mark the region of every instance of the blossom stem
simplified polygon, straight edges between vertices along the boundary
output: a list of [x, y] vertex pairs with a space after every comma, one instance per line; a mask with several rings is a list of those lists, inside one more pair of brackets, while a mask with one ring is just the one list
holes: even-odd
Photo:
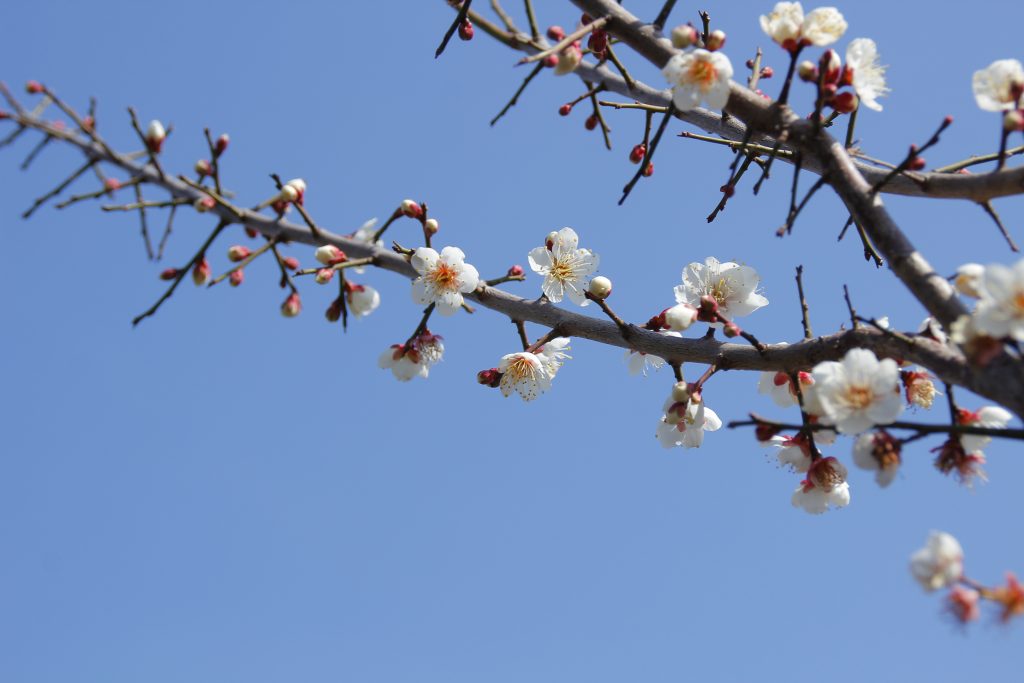
[[849, 117], [844, 146], [849, 149], [853, 146], [855, 127], [860, 106], [859, 101], [856, 108], [854, 108]]
[[666, 128], [669, 121], [673, 116], [675, 112], [674, 102], [669, 104], [654, 136], [649, 145], [645, 145], [645, 155], [637, 171], [633, 177], [624, 188], [622, 196], [618, 202], [619, 206], [623, 204], [636, 184], [650, 165], [654, 153]]
[[237, 270], [242, 270], [254, 260], [261, 255], [270, 250], [277, 240], [277, 236], [268, 239], [266, 244], [255, 250], [229, 270], [212, 280], [207, 287], [212, 287], [230, 276], [231, 273]]
[[677, 0], [666, 0], [658, 14], [651, 24], [659, 30], [663, 30], [674, 7]]
[[375, 232], [369, 244], [376, 244], [377, 241], [380, 240], [385, 231], [390, 227], [393, 222], [403, 215], [401, 209], [401, 208], [395, 210], [382, 227]]
[[787, 104], [791, 85], [795, 72], [802, 46], [799, 46], [790, 52], [790, 60], [783, 86], [777, 101], [778, 104], [783, 105]]
[[[892, 429], [906, 430], [917, 432], [911, 439], [922, 438], [918, 435], [945, 434], [988, 436], [1018, 440], [1024, 440], [1024, 429], [987, 427], [953, 424], [932, 424], [901, 421], [896, 421], [882, 426], [887, 430]], [[800, 425], [780, 422], [761, 417], [755, 413], [750, 413], [750, 419], [728, 422], [727, 427], [732, 428], [765, 425], [782, 430], [805, 430], [809, 432], [828, 430], [833, 430], [835, 426], [815, 423]]]
[[[593, 109], [593, 115], [597, 120], [602, 132], [603, 139], [606, 149], [611, 150], [612, 146], [610, 135], [610, 129], [603, 115], [596, 95], [592, 92], [590, 98]], [[592, 91], [593, 87], [591, 82], [584, 81], [585, 86]]]
[[[305, 222], [310, 229], [316, 239], [321, 241], [324, 239], [321, 231], [300, 201], [297, 201], [292, 203], [302, 217]], [[280, 178], [277, 174], [271, 174], [271, 177], [274, 181], [279, 192], [283, 189], [283, 184]]]
[[803, 271], [803, 265], [796, 266], [796, 274], [795, 278], [797, 286], [802, 318], [802, 323], [805, 339], [812, 339], [813, 335], [809, 318], [809, 307], [805, 296], [802, 279]]
[[510, 99], [501, 110], [490, 122], [490, 126], [494, 126], [512, 107], [516, 105], [520, 96], [533, 79], [544, 69], [544, 63], [538, 63], [532, 71], [528, 74]]
[[995, 170], [998, 171], [1003, 169], [1005, 165], [1007, 156], [1006, 154], [1007, 144], [1010, 133], [1011, 132], [1002, 127], [1001, 132], [997, 166]]
[[536, 41], [539, 40], [540, 35], [533, 7], [531, 0], [524, 0], [525, 9], [527, 16], [532, 38]]
[[427, 324], [431, 315], [436, 307], [436, 303], [430, 303], [424, 310], [422, 317], [417, 326], [404, 345], [407, 349], [415, 338], [422, 334], [427, 328]]

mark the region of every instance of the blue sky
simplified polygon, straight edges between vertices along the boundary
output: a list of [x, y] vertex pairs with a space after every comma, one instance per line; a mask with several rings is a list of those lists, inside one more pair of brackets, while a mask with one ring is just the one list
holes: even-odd
[[[671, 376], [628, 377], [620, 351], [578, 340], [551, 393], [528, 405], [475, 385], [474, 374], [518, 347], [513, 326], [489, 311], [435, 321], [449, 352], [428, 380], [399, 384], [375, 365], [381, 350], [406, 338], [420, 316], [404, 281], [382, 272], [364, 277], [382, 292], [383, 306], [344, 335], [321, 318], [333, 294], [306, 283], [303, 316], [285, 321], [271, 263], [256, 263], [241, 289], [183, 287], [157, 316], [132, 330], [129, 320], [160, 295], [159, 268], [187, 261], [210, 225], [182, 211], [164, 265], [146, 262], [134, 216], [103, 215], [94, 206], [44, 210], [24, 224], [20, 212], [80, 162], [70, 150], [49, 148], [26, 175], [16, 167], [31, 147], [24, 140], [2, 154], [0, 286], [7, 293], [0, 359], [0, 550], [0, 679], [11, 681], [529, 681], [964, 680], [1005, 678], [1016, 670], [1022, 630], [985, 621], [964, 634], [940, 614], [940, 600], [923, 594], [906, 572], [907, 558], [933, 528], [953, 532], [965, 546], [969, 573], [991, 583], [1024, 564], [1016, 529], [1023, 464], [1016, 444], [990, 448], [989, 483], [968, 491], [933, 471], [927, 444], [908, 451], [902, 476], [886, 491], [851, 466], [851, 507], [812, 518], [788, 504], [799, 477], [779, 469], [748, 432], [712, 433], [700, 451], [662, 450], [652, 436]], [[431, 57], [452, 14], [440, 3], [238, 3], [13, 3], [0, 27], [0, 77], [13, 86], [39, 78], [76, 105], [98, 97], [101, 129], [118, 148], [132, 145], [125, 106], [176, 126], [165, 152], [165, 167], [184, 172], [202, 153], [202, 128], [231, 133], [223, 178], [248, 203], [267, 196], [272, 172], [308, 180], [307, 206], [320, 223], [341, 233], [388, 212], [405, 196], [426, 200], [442, 226], [436, 244], [458, 244], [486, 278], [502, 274], [554, 229], [573, 225], [617, 286], [611, 302], [624, 318], [641, 321], [670, 304], [682, 267], [710, 255], [757, 267], [771, 305], [749, 317], [747, 327], [769, 342], [801, 337], [792, 268], [805, 265], [815, 331], [834, 331], [846, 318], [840, 287], [848, 282], [859, 310], [913, 330], [924, 315], [889, 273], [864, 264], [855, 241], [835, 242], [846, 216], [835, 198], [821, 192], [786, 240], [774, 237], [788, 202], [788, 168], [753, 199], [746, 182], [714, 225], [704, 223], [728, 171], [722, 149], [667, 135], [652, 177], [618, 208], [619, 190], [635, 169], [625, 158], [642, 134], [641, 115], [608, 111], [616, 148], [607, 153], [578, 112], [561, 119], [556, 108], [583, 91], [577, 80], [544, 76], [495, 129], [487, 125], [526, 74], [512, 67], [518, 56], [482, 36]], [[957, 119], [928, 159], [934, 166], [995, 148], [998, 120], [975, 109], [970, 74], [997, 58], [1018, 57], [1021, 9], [979, 0], [966, 17], [962, 3], [847, 3], [848, 38], [876, 39], [893, 89], [882, 113], [864, 112], [857, 127], [868, 154], [893, 159], [929, 136], [945, 114]], [[1014, 260], [980, 209], [963, 203], [891, 199], [892, 213], [941, 273], [964, 263]], [[738, 70], [759, 44], [778, 73], [786, 64], [757, 28], [764, 3], [706, 3]], [[706, 401], [728, 421], [753, 410], [792, 419], [756, 393], [756, 375], [728, 372], [708, 383]], [[574, 25], [578, 15], [568, 4], [536, 3], [542, 24]], [[1018, 199], [997, 206], [1018, 240], [1024, 216]], [[629, 55], [635, 75], [660, 86], [658, 72]], [[211, 252], [220, 273], [228, 245], [245, 240], [233, 232]], [[540, 280], [531, 274], [511, 291], [537, 297]], [[695, 20], [698, 7], [680, 3], [674, 18]], [[652, 16], [661, 4], [635, 2], [632, 11]], [[408, 222], [392, 236], [415, 242]], [[849, 440], [833, 450], [849, 463]]]

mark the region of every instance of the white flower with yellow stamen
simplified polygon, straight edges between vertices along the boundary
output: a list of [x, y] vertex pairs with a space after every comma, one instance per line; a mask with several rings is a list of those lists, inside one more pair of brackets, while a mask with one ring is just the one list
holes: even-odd
[[508, 397], [514, 392], [518, 393], [524, 401], [530, 401], [551, 387], [550, 359], [546, 360], [531, 352], [523, 351], [503, 356], [497, 370], [502, 373], [499, 386], [504, 396]]
[[979, 332], [995, 338], [1010, 337], [1018, 341], [1024, 341], [1024, 258], [1012, 267], [994, 264], [985, 267], [981, 282], [981, 298], [972, 317], [973, 325]]
[[[767, 298], [756, 292], [759, 284], [759, 276], [753, 268], [732, 262], [720, 263], [715, 257], [708, 257], [703, 264], [696, 262], [690, 263], [682, 273], [683, 284], [674, 288], [676, 302], [687, 303], [695, 307], [700, 307], [702, 297], [708, 295], [715, 299], [722, 314], [730, 321], [734, 318], [746, 315], [768, 304]], [[720, 326], [720, 322], [713, 325]]]
[[948, 533], [933, 531], [928, 538], [926, 546], [913, 553], [910, 559], [910, 567], [912, 575], [926, 591], [933, 591], [956, 583], [963, 576], [963, 550], [957, 539]]
[[452, 315], [463, 305], [463, 293], [473, 292], [479, 284], [479, 275], [475, 267], [464, 262], [464, 253], [457, 247], [448, 246], [442, 249], [440, 254], [432, 248], [417, 248], [411, 258], [411, 264], [420, 276], [412, 284], [412, 299], [422, 305], [434, 303], [438, 312], [442, 315]]
[[988, 111], [1002, 111], [1014, 109], [1021, 106], [1024, 92], [1024, 67], [1017, 59], [1006, 59], [995, 61], [987, 67], [974, 73], [972, 81], [972, 86], [977, 105], [982, 109]]
[[702, 445], [705, 431], [716, 431], [722, 427], [722, 421], [714, 411], [705, 407], [704, 403], [691, 400], [684, 404], [676, 402], [670, 397], [666, 402], [656, 430], [656, 437], [661, 445], [665, 448], [680, 446], [684, 448], [696, 448]]
[[690, 52], [675, 54], [663, 68], [663, 74], [671, 85], [675, 107], [682, 111], [693, 110], [704, 100], [712, 109], [721, 109], [725, 107], [729, 97], [731, 79], [733, 68], [727, 56], [720, 52], [712, 52], [702, 49], [696, 49]]
[[814, 392], [821, 409], [821, 422], [835, 426], [838, 432], [848, 434], [862, 433], [875, 425], [891, 424], [904, 408], [899, 389], [900, 374], [896, 362], [891, 359], [879, 360], [869, 349], [850, 349], [841, 362], [827, 361], [820, 363], [813, 368]]
[[889, 92], [885, 79], [885, 67], [879, 64], [876, 44], [873, 40], [865, 38], [857, 38], [850, 43], [846, 51], [846, 69], [852, 72], [852, 84], [862, 104], [871, 109], [881, 112], [882, 106], [875, 101]]
[[565, 295], [574, 303], [583, 306], [589, 305], [586, 295], [590, 277], [598, 267], [600, 256], [587, 249], [578, 249], [578, 236], [572, 228], [566, 227], [549, 235], [544, 246], [529, 251], [528, 260], [533, 271], [544, 277], [542, 292], [552, 302], [559, 303]]

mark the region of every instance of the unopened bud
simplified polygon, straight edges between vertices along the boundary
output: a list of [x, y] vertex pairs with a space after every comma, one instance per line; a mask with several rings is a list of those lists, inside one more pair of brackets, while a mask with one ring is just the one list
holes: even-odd
[[818, 68], [814, 63], [808, 60], [805, 60], [800, 63], [797, 68], [798, 77], [805, 82], [815, 82], [818, 78]]
[[207, 212], [215, 208], [216, 204], [215, 200], [209, 196], [204, 196], [195, 200], [193, 205], [197, 212], [203, 213]]
[[178, 277], [180, 271], [175, 268], [168, 268], [160, 273], [160, 279], [166, 281], [173, 280]]
[[699, 39], [699, 35], [695, 27], [690, 24], [676, 26], [671, 32], [671, 40], [674, 47], [678, 49], [686, 49], [698, 43]]
[[654, 164], [649, 161], [642, 171], [642, 177], [649, 177], [653, 175], [654, 171]]
[[559, 115], [564, 116], [568, 116], [571, 112], [574, 105], [567, 103], [561, 106], [558, 111]]
[[492, 387], [496, 387], [500, 384], [501, 374], [497, 368], [491, 368], [477, 373], [477, 382], [482, 385]]
[[467, 18], [459, 25], [458, 32], [460, 39], [467, 41], [472, 39], [474, 35], [474, 29], [472, 24]]
[[715, 51], [721, 49], [724, 45], [726, 41], [726, 35], [724, 31], [720, 30], [715, 30], [709, 33], [705, 48], [710, 51]]
[[514, 265], [507, 270], [507, 276], [510, 277], [520, 278], [524, 276], [524, 268], [520, 265]]
[[634, 146], [630, 152], [629, 157], [630, 162], [637, 164], [641, 162], [646, 154], [646, 146], [642, 143]]
[[84, 117], [83, 116], [81, 124], [83, 130], [88, 131], [93, 131], [95, 127], [95, 121], [94, 116], [88, 115]]
[[107, 178], [104, 182], [104, 186], [107, 191], [110, 192], [116, 191], [122, 187], [122, 183], [118, 180], [114, 178]]
[[558, 55], [558, 62], [554, 69], [555, 75], [564, 75], [570, 73], [576, 69], [582, 60], [582, 53], [578, 40], [571, 45], [562, 50]]
[[233, 262], [239, 262], [244, 260], [251, 255], [251, 250], [245, 246], [239, 245], [234, 245], [229, 248], [228, 253], [228, 259]]
[[218, 137], [214, 144], [214, 154], [218, 157], [224, 153], [228, 147], [230, 140], [229, 136], [225, 133]]
[[737, 337], [741, 334], [741, 330], [734, 322], [730, 322], [725, 324], [723, 328], [723, 332], [726, 337], [731, 338]]
[[288, 200], [298, 204], [303, 204], [304, 194], [307, 188], [305, 181], [299, 177], [288, 181], [284, 186], [284, 188], [292, 188], [297, 195], [295, 199]]
[[25, 90], [29, 94], [38, 94], [43, 93], [44, 89], [43, 85], [39, 82], [34, 80], [29, 80], [26, 84]]
[[328, 266], [343, 262], [347, 259], [347, 255], [340, 249], [337, 246], [328, 244], [320, 247], [316, 250], [315, 255], [316, 260], [322, 264]]
[[1003, 125], [1004, 131], [1011, 132], [1020, 131], [1024, 131], [1024, 113], [1020, 110], [1011, 110], [1004, 113]]
[[330, 322], [337, 322], [341, 317], [343, 302], [340, 297], [332, 302], [325, 312], [325, 318]]
[[923, 157], [915, 156], [910, 162], [908, 166], [909, 170], [918, 171], [923, 170], [926, 166], [926, 161]]
[[608, 34], [602, 30], [594, 30], [591, 34], [588, 40], [588, 47], [598, 59], [602, 59], [607, 51], [608, 43]]
[[229, 276], [229, 283], [232, 287], [236, 287], [242, 284], [244, 280], [244, 271], [240, 269], [232, 270]]
[[333, 278], [336, 271], [332, 268], [322, 268], [317, 270], [315, 277], [315, 281], [321, 285], [329, 283]]
[[424, 221], [423, 228], [425, 233], [429, 235], [435, 235], [439, 230], [439, 222], [434, 218], [430, 218]]
[[761, 422], [755, 428], [755, 435], [757, 440], [763, 443], [768, 442], [776, 435], [780, 432], [780, 428], [775, 425]]
[[830, 106], [838, 112], [844, 114], [848, 114], [854, 111], [858, 107], [859, 103], [857, 96], [853, 92], [847, 91], [843, 91], [831, 99]]
[[697, 320], [698, 312], [692, 305], [684, 303], [685, 304], [678, 304], [664, 311], [662, 315], [664, 319], [664, 327], [673, 331], [683, 331], [687, 329]]
[[196, 286], [202, 286], [206, 284], [210, 278], [211, 272], [211, 268], [208, 260], [204, 257], [193, 267], [192, 274], [192, 280]]
[[681, 403], [685, 403], [689, 401], [690, 397], [690, 392], [688, 384], [684, 381], [680, 381], [675, 383], [672, 388], [671, 397], [674, 402]]
[[721, 186], [720, 190], [726, 198], [731, 198], [735, 193], [735, 185], [728, 183]]
[[291, 203], [297, 201], [299, 194], [298, 190], [294, 187], [290, 185], [284, 185], [281, 190], [279, 196], [279, 201], [286, 203]]
[[761, 69], [760, 76], [761, 79], [771, 79], [774, 75], [774, 69], [770, 66], [766, 66]]
[[549, 39], [556, 42], [561, 41], [566, 36], [565, 32], [563, 28], [557, 25], [553, 25], [548, 28], [546, 34]]
[[551, 54], [547, 56], [542, 60], [542, 62], [546, 68], [553, 68], [557, 66], [559, 61], [558, 55], [554, 54]]
[[281, 312], [284, 317], [295, 317], [300, 313], [302, 308], [301, 299], [298, 293], [294, 292], [287, 297], [281, 307]]
[[208, 176], [212, 174], [212, 167], [209, 161], [201, 159], [195, 163], [194, 168], [195, 172], [202, 177]]
[[419, 218], [423, 213], [420, 205], [416, 202], [410, 199], [404, 199], [401, 204], [401, 212], [406, 216], [412, 218]]
[[588, 130], [594, 130], [597, 126], [599, 122], [598, 118], [596, 114], [590, 116], [585, 120], [584, 127]]
[[819, 62], [819, 67], [824, 73], [824, 83], [838, 85], [842, 66], [841, 60], [838, 54], [835, 50], [830, 49], [821, 55]]
[[259, 231], [252, 227], [246, 226], [244, 229], [245, 234], [252, 239], [256, 238], [259, 234]]
[[602, 276], [597, 276], [590, 281], [588, 289], [589, 293], [596, 299], [602, 300], [608, 297], [612, 291], [612, 283], [609, 278]]
[[148, 148], [151, 152], [155, 154], [160, 152], [164, 141], [166, 137], [166, 130], [159, 120], [152, 120], [149, 124], [145, 136], [145, 141]]
[[285, 257], [282, 261], [287, 268], [293, 270], [298, 270], [300, 266], [298, 259], [294, 257]]

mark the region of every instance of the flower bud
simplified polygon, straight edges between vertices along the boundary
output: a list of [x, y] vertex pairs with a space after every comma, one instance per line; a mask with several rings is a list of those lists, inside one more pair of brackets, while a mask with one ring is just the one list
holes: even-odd
[[209, 211], [215, 208], [216, 204], [215, 200], [209, 196], [204, 196], [196, 199], [193, 205], [197, 212], [204, 213]]
[[838, 112], [844, 114], [848, 114], [854, 111], [858, 107], [859, 103], [857, 96], [853, 92], [847, 91], [843, 91], [831, 99], [830, 106]]
[[281, 307], [281, 314], [285, 317], [296, 317], [302, 310], [301, 299], [298, 293], [294, 292], [287, 297]]
[[568, 116], [571, 112], [574, 105], [567, 103], [561, 106], [558, 111], [559, 115], [564, 116]]
[[542, 62], [546, 68], [553, 68], [558, 65], [559, 59], [556, 54], [550, 54], [543, 59]]
[[228, 249], [228, 259], [233, 262], [240, 262], [247, 258], [251, 255], [251, 250], [245, 246], [239, 245], [234, 245]]
[[297, 189], [290, 185], [283, 185], [279, 195], [279, 199], [281, 202], [290, 203], [297, 201], [299, 197], [299, 193]]
[[662, 314], [664, 319], [664, 326], [668, 329], [674, 331], [683, 331], [687, 329], [697, 320], [698, 312], [691, 304], [678, 304], [668, 309]]
[[715, 30], [709, 33], [705, 48], [710, 51], [716, 51], [722, 48], [726, 41], [726, 35], [724, 31], [720, 30]]
[[771, 79], [774, 75], [774, 69], [770, 66], [766, 66], [761, 69], [760, 76], [761, 79]]
[[565, 32], [563, 28], [557, 25], [553, 25], [548, 28], [546, 34], [549, 39], [556, 42], [556, 43], [562, 40], [566, 36]]
[[353, 284], [349, 286], [346, 292], [346, 297], [350, 308], [353, 314], [357, 317], [361, 317], [372, 313], [380, 305], [380, 296], [376, 289], [368, 285]]
[[464, 41], [468, 41], [472, 39], [474, 35], [474, 29], [472, 23], [466, 18], [459, 26], [458, 31], [459, 37]]
[[819, 62], [819, 67], [824, 73], [824, 77], [823, 81], [827, 84], [838, 85], [842, 66], [841, 60], [838, 54], [835, 50], [830, 49], [821, 55]]
[[552, 230], [547, 236], [545, 240], [545, 245], [548, 250], [552, 250], [555, 242], [558, 238], [558, 233]]
[[116, 191], [122, 187], [122, 183], [118, 180], [114, 178], [107, 178], [104, 182], [104, 186], [107, 191], [110, 192]]
[[482, 385], [491, 387], [495, 387], [499, 386], [500, 381], [502, 374], [497, 368], [491, 368], [477, 373], [477, 382]]
[[336, 271], [332, 268], [322, 268], [317, 270], [315, 277], [315, 281], [321, 285], [329, 283], [333, 278]]
[[305, 181], [300, 178], [295, 178], [285, 183], [284, 188], [292, 188], [295, 192], [297, 196], [293, 199], [287, 200], [297, 204], [303, 204], [304, 198], [304, 194], [307, 188]]
[[652, 162], [648, 162], [646, 166], [642, 169], [642, 177], [649, 177], [653, 175], [654, 171], [654, 165]]
[[599, 120], [596, 114], [590, 116], [585, 120], [584, 127], [588, 130], [593, 130], [598, 126]]
[[337, 246], [328, 244], [320, 247], [316, 250], [315, 255], [316, 260], [322, 264], [329, 266], [344, 262], [348, 256], [340, 249]]
[[922, 157], [915, 156], [910, 162], [908, 166], [909, 170], [918, 171], [923, 170], [926, 166], [926, 160]]
[[555, 75], [564, 75], [570, 73], [576, 69], [582, 60], [582, 54], [578, 40], [571, 45], [562, 50], [558, 55], [558, 62], [554, 69]]
[[630, 152], [629, 157], [630, 162], [637, 164], [641, 162], [646, 154], [646, 146], [642, 143], [634, 146]]
[[676, 26], [671, 32], [671, 41], [674, 47], [678, 49], [685, 49], [697, 44], [699, 40], [699, 35], [695, 27], [690, 24]]
[[818, 68], [814, 63], [808, 60], [805, 60], [800, 63], [797, 68], [798, 77], [805, 82], [815, 82], [818, 78]]
[[237, 269], [230, 272], [229, 277], [229, 283], [232, 287], [236, 287], [242, 284], [244, 280], [244, 271], [241, 269]]
[[1011, 110], [1004, 113], [1003, 125], [1003, 129], [1007, 132], [1024, 131], [1024, 113], [1020, 110]]
[[612, 291], [612, 283], [609, 278], [602, 276], [597, 276], [590, 281], [588, 291], [596, 299], [602, 300], [608, 297]]
[[703, 295], [700, 299], [700, 312], [706, 314], [717, 314], [718, 310], [718, 302], [713, 296], [707, 295]]
[[6, 112], [7, 111], [0, 110], [0, 120], [5, 120], [10, 118], [10, 113]]
[[779, 427], [776, 425], [765, 423], [758, 423], [755, 429], [755, 437], [759, 442], [764, 443], [771, 441], [771, 439], [781, 431]]
[[404, 199], [401, 204], [401, 212], [406, 216], [412, 218], [419, 218], [423, 213], [420, 205], [416, 202], [410, 199]]
[[178, 277], [180, 271], [175, 268], [168, 268], [160, 273], [160, 279], [166, 281], [173, 280]]
[[724, 325], [723, 330], [724, 335], [728, 338], [735, 338], [741, 334], [741, 330], [734, 322], [730, 322]]
[[34, 80], [29, 80], [26, 84], [25, 90], [29, 94], [38, 94], [43, 93], [44, 89], [43, 85], [39, 82]]
[[208, 260], [204, 257], [193, 267], [192, 274], [192, 280], [196, 286], [202, 286], [206, 284], [210, 278], [211, 274], [211, 268]]
[[597, 59], [603, 59], [608, 47], [608, 34], [602, 30], [594, 30], [591, 34], [588, 40], [588, 47]]
[[325, 312], [325, 318], [330, 322], [337, 322], [341, 317], [343, 303], [341, 298], [339, 297], [332, 302]]
[[425, 233], [429, 235], [433, 235], [437, 233], [439, 229], [439, 222], [433, 218], [428, 218], [424, 223], [423, 228]]
[[298, 259], [294, 257], [285, 257], [282, 261], [287, 268], [291, 270], [298, 270], [300, 266]]
[[212, 167], [209, 161], [201, 159], [195, 163], [194, 168], [195, 172], [201, 177], [208, 176], [212, 174]]
[[224, 153], [228, 147], [230, 139], [227, 133], [220, 135], [214, 143], [214, 154], [217, 158]]
[[679, 403], [687, 403], [690, 398], [690, 392], [688, 384], [684, 381], [680, 381], [675, 383], [672, 388], [671, 397], [674, 402]]
[[152, 120], [149, 124], [144, 138], [149, 151], [155, 154], [160, 152], [166, 136], [166, 131], [160, 120]]
[[520, 278], [524, 276], [524, 268], [520, 265], [514, 265], [508, 269], [507, 274], [508, 277]]

